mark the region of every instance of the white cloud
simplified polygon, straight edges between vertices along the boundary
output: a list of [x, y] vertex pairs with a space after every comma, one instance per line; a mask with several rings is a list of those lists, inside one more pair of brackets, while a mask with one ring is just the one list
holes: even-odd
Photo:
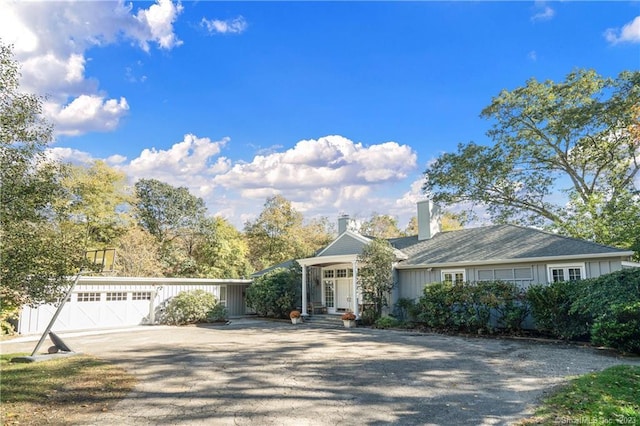
[[536, 62], [537, 60], [537, 53], [534, 49], [533, 51], [530, 51], [527, 56], [530, 61]]
[[535, 1], [535, 7], [536, 13], [530, 19], [535, 22], [538, 21], [544, 21], [551, 20], [555, 15], [555, 10], [548, 5], [547, 5], [545, 1]]
[[[374, 211], [400, 216], [402, 227], [415, 212], [415, 202], [399, 203], [398, 199], [407, 186], [406, 178], [416, 173], [416, 154], [410, 147], [393, 142], [388, 142], [366, 146], [340, 136], [329, 136], [313, 140], [300, 141], [291, 149], [262, 156], [258, 155], [250, 162], [234, 162], [222, 155], [223, 148], [231, 141], [228, 137], [214, 142], [208, 138], [186, 133], [183, 140], [166, 149], [145, 149], [137, 157], [130, 160], [121, 155], [113, 155], [104, 160], [113, 167], [126, 173], [132, 184], [142, 178], [154, 178], [175, 186], [185, 186], [195, 195], [204, 198], [211, 213], [226, 217], [239, 228], [259, 214], [266, 198], [279, 194], [287, 198], [309, 219], [320, 216], [337, 217], [338, 212], [346, 212], [355, 216], [367, 217]], [[56, 147], [50, 150], [52, 156], [65, 161], [89, 163], [95, 160], [91, 155], [69, 148]], [[414, 182], [411, 192], [419, 192], [419, 185]]]
[[54, 147], [47, 149], [46, 154], [47, 157], [53, 160], [65, 163], [71, 162], [69, 163], [88, 165], [92, 164], [96, 159], [90, 154], [86, 152], [66, 147]]
[[255, 157], [252, 162], [236, 164], [227, 174], [216, 176], [216, 183], [229, 188], [237, 187], [252, 188], [272, 188], [287, 189], [345, 185], [354, 184], [371, 184], [402, 180], [415, 168], [416, 154], [410, 147], [391, 142], [366, 147], [359, 143], [355, 143], [341, 136], [329, 136], [314, 140], [304, 140], [299, 142], [292, 148], [284, 152]]
[[247, 30], [248, 24], [242, 15], [235, 18], [227, 20], [219, 20], [215, 19], [209, 20], [205, 18], [202, 18], [200, 25], [204, 28], [211, 34], [240, 34]]
[[621, 30], [617, 28], [610, 28], [605, 31], [604, 36], [607, 41], [612, 44], [616, 44], [625, 42], [632, 43], [640, 43], [640, 16], [637, 16], [630, 22], [624, 25]]
[[[138, 8], [134, 13], [133, 4], [120, 1], [91, 1], [29, 2], [9, 1], [0, 2], [0, 38], [6, 43], [14, 44], [14, 54], [23, 67], [21, 85], [23, 90], [49, 96], [46, 111], [53, 122], [60, 125], [56, 130], [60, 134], [77, 135], [90, 131], [102, 131], [115, 129], [129, 107], [126, 98], [110, 99], [98, 90], [99, 83], [85, 75], [86, 53], [88, 49], [128, 40], [149, 52], [151, 43], [166, 51], [182, 44], [174, 31], [173, 25], [182, 11], [182, 5], [168, 0], [158, 0], [147, 8]], [[89, 106], [89, 111], [82, 110], [79, 106]]]
[[211, 192], [215, 186], [213, 177], [218, 174], [226, 172], [230, 166], [230, 160], [224, 157], [214, 158], [219, 155], [222, 149], [229, 139], [225, 137], [219, 141], [212, 141], [208, 138], [200, 138], [192, 134], [187, 134], [181, 142], [176, 143], [170, 148], [166, 150], [148, 149], [143, 150], [138, 157], [134, 159], [128, 164], [119, 167], [124, 171], [135, 181], [141, 178], [154, 178], [175, 186], [184, 186], [193, 189], [195, 194], [203, 197]]
[[48, 117], [52, 120], [55, 125], [56, 134], [69, 135], [73, 136], [92, 131], [109, 131], [115, 129], [119, 123], [120, 119], [128, 112], [129, 106], [125, 98], [115, 99], [105, 99], [104, 97], [95, 95], [81, 95], [65, 106], [58, 103], [45, 102], [43, 110]]

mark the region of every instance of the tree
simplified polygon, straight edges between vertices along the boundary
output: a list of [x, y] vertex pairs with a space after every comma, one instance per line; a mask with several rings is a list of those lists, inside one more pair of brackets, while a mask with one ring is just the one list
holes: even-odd
[[126, 175], [110, 167], [103, 161], [97, 160], [89, 167], [78, 165], [69, 165], [69, 172], [61, 182], [73, 196], [69, 211], [75, 221], [83, 225], [88, 247], [101, 248], [113, 246], [118, 236], [123, 234], [129, 225], [129, 217], [126, 211], [126, 206], [132, 202], [132, 196], [126, 192]]
[[309, 255], [305, 250], [303, 234], [303, 215], [294, 209], [290, 201], [280, 195], [276, 195], [267, 199], [264, 205], [264, 209], [255, 221], [245, 223], [245, 232], [250, 248], [250, 261], [255, 270], [261, 270], [270, 266], [275, 265], [294, 258]]
[[0, 296], [2, 303], [0, 310], [2, 315], [23, 305], [55, 301], [69, 285], [68, 277], [78, 271], [84, 263], [84, 248], [82, 243], [63, 221], [58, 220], [66, 214], [60, 199], [68, 199], [68, 195], [60, 181], [65, 169], [60, 164], [47, 159], [45, 149], [52, 136], [52, 126], [42, 118], [42, 99], [36, 95], [20, 93], [18, 66], [12, 55], [11, 48], [0, 43], [0, 271]]
[[374, 321], [381, 317], [383, 308], [388, 306], [389, 302], [390, 294], [394, 286], [392, 270], [392, 265], [396, 258], [392, 247], [387, 240], [376, 238], [364, 247], [362, 252], [358, 257], [358, 264], [361, 265], [358, 270], [358, 283], [363, 299], [364, 304], [369, 304], [373, 306], [371, 320]]
[[164, 266], [160, 258], [160, 245], [155, 237], [140, 227], [129, 227], [124, 234], [119, 237], [116, 247], [116, 257], [115, 268], [118, 273], [123, 276], [138, 277], [157, 277], [163, 275]]
[[218, 217], [204, 219], [202, 226], [202, 234], [196, 245], [194, 252], [194, 257], [196, 261], [199, 275], [211, 278], [242, 278], [250, 275], [251, 269], [248, 259], [249, 248], [246, 241], [241, 233], [225, 219]]
[[198, 227], [206, 212], [206, 208], [203, 199], [193, 196], [186, 187], [175, 187], [155, 179], [141, 179], [135, 184], [136, 210], [135, 214], [141, 226], [163, 243], [179, 237], [185, 237], [194, 232]]
[[360, 227], [360, 234], [378, 238], [390, 238], [402, 236], [402, 233], [398, 227], [397, 219], [392, 216], [379, 214], [374, 212], [369, 220], [363, 222]]
[[[440, 231], [450, 231], [462, 229], [467, 221], [467, 217], [466, 212], [456, 213], [449, 211], [444, 211], [440, 219]], [[412, 216], [404, 232], [405, 236], [419, 235], [417, 216]]]
[[[640, 116], [640, 72], [621, 72], [616, 79], [602, 77], [593, 71], [579, 70], [569, 73], [563, 82], [529, 80], [524, 87], [502, 92], [482, 112], [482, 117], [493, 120], [493, 127], [487, 134], [495, 143], [491, 146], [478, 145], [472, 142], [458, 145], [458, 153], [444, 153], [426, 172], [425, 190], [433, 195], [434, 201], [446, 204], [469, 202], [486, 206], [494, 221], [543, 226], [566, 235], [627, 248], [640, 246], [640, 195], [635, 182], [640, 166], [640, 140], [637, 135]], [[565, 193], [566, 199], [558, 198], [558, 193]]]
[[140, 226], [156, 238], [161, 248], [161, 258], [164, 264], [164, 275], [169, 276], [197, 276], [197, 266], [194, 257], [194, 251], [196, 244], [202, 233], [202, 224], [205, 217], [206, 208], [202, 199], [193, 195], [184, 187], [174, 187], [166, 183], [153, 179], [141, 179], [135, 185], [136, 201], [134, 214]]

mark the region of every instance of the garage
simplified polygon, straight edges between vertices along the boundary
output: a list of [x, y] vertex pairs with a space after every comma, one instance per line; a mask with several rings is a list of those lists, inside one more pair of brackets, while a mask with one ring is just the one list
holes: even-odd
[[[251, 284], [251, 280], [235, 279], [177, 278], [106, 277], [81, 277], [63, 307], [51, 330], [56, 332], [114, 328], [156, 323], [157, 315], [169, 299], [184, 291], [203, 290], [214, 295], [218, 301], [227, 307], [229, 317], [237, 317], [247, 314], [245, 300], [246, 288]], [[17, 331], [21, 334], [38, 334], [44, 332], [57, 309], [57, 305], [46, 304], [35, 307], [24, 306], [18, 319]]]

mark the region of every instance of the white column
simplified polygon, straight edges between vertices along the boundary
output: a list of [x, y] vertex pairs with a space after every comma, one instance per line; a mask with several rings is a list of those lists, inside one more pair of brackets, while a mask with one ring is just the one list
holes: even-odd
[[302, 316], [305, 317], [308, 315], [307, 310], [307, 266], [303, 264], [302, 269]]
[[360, 318], [358, 301], [357, 293], [358, 295], [357, 288], [357, 260], [352, 261], [353, 273], [353, 291], [352, 298], [354, 302], [354, 315], [356, 316], [356, 320]]

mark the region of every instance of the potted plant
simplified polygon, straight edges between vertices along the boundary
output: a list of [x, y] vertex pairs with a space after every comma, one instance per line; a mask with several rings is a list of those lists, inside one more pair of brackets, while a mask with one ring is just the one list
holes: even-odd
[[291, 320], [292, 324], [296, 324], [304, 322], [303, 321], [303, 319], [301, 315], [300, 311], [296, 310], [292, 310], [289, 315]]
[[354, 313], [350, 312], [346, 312], [340, 317], [342, 318], [344, 327], [349, 328], [356, 327], [356, 317]]

